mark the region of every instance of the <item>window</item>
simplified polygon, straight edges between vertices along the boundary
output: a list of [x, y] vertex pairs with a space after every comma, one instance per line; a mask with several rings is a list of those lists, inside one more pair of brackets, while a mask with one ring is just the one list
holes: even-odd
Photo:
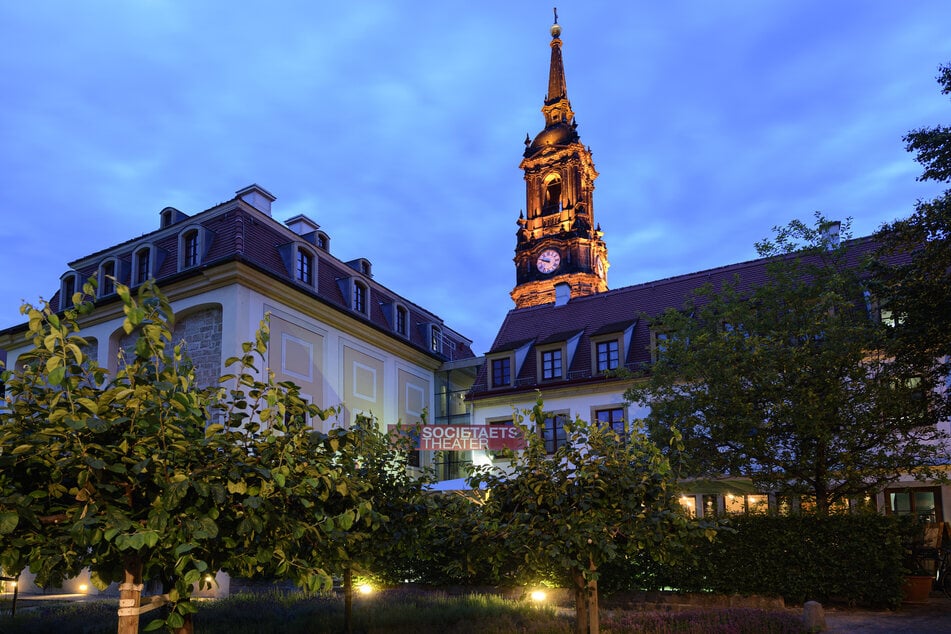
[[543, 440], [545, 447], [546, 453], [553, 453], [560, 447], [567, 443], [567, 436], [564, 428], [564, 424], [567, 418], [567, 414], [549, 414], [540, 427], [540, 434]]
[[61, 309], [69, 307], [73, 305], [73, 296], [77, 291], [76, 275], [70, 274], [63, 278], [61, 287], [60, 308]]
[[758, 514], [763, 515], [767, 514], [769, 509], [768, 496], [764, 494], [741, 495], [727, 494], [724, 500], [724, 506], [726, 514]]
[[197, 230], [190, 230], [183, 234], [181, 241], [182, 257], [182, 268], [187, 268], [196, 266], [199, 262], [199, 235]]
[[612, 408], [596, 410], [595, 415], [595, 419], [598, 425], [610, 426], [614, 431], [623, 437], [625, 436], [624, 407], [614, 407]]
[[562, 187], [561, 178], [557, 175], [551, 175], [546, 179], [545, 184], [544, 197], [542, 209], [542, 214], [547, 215], [559, 212], [561, 208], [561, 195]]
[[889, 489], [885, 491], [887, 512], [898, 515], [913, 515], [922, 521], [931, 522], [940, 521], [943, 517], [941, 505], [940, 487], [930, 487], [928, 488], [911, 488]]
[[313, 285], [314, 279], [313, 271], [314, 267], [314, 259], [312, 255], [303, 249], [298, 249], [297, 253], [295, 274], [297, 281], [301, 282], [307, 285]]
[[115, 293], [116, 264], [114, 260], [109, 260], [101, 264], [98, 278], [99, 286], [99, 296], [102, 297]]
[[442, 351], [442, 337], [441, 330], [437, 326], [433, 325], [431, 328], [431, 339], [430, 343], [432, 351], [437, 353]]
[[676, 332], [669, 332], [659, 331], [652, 333], [653, 351], [653, 361], [656, 362], [662, 359], [670, 349], [672, 344], [679, 339]]
[[504, 357], [504, 358], [492, 360], [491, 364], [492, 372], [492, 387], [507, 387], [511, 385], [511, 357]]
[[408, 332], [408, 312], [406, 308], [402, 306], [396, 306], [396, 314], [395, 329], [397, 333], [403, 336], [407, 336]]
[[697, 501], [696, 496], [690, 495], [681, 495], [679, 501], [682, 508], [686, 516], [690, 518], [693, 518], [697, 516]]
[[134, 261], [135, 278], [134, 283], [139, 284], [143, 283], [151, 277], [151, 249], [148, 247], [144, 247], [135, 252]]
[[367, 286], [360, 282], [355, 281], [353, 287], [353, 309], [358, 312], [364, 314], [368, 314], [368, 290]]
[[562, 378], [562, 350], [560, 349], [541, 351], [542, 373], [542, 380], [548, 380], [558, 379]]
[[619, 365], [620, 353], [619, 341], [615, 339], [614, 340], [604, 341], [596, 343], [596, 366], [598, 372], [604, 372], [617, 369]]

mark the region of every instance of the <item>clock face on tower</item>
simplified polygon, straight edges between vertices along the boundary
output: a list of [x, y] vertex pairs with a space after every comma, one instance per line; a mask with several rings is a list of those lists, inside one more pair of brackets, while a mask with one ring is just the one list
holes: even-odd
[[560, 255], [555, 249], [546, 249], [540, 253], [536, 261], [537, 269], [542, 273], [550, 273], [556, 270], [560, 264]]

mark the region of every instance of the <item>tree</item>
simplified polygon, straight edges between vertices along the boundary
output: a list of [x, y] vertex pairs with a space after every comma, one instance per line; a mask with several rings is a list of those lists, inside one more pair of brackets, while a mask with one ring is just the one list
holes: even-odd
[[[195, 607], [190, 599], [194, 585], [208, 583], [207, 575], [221, 569], [240, 574], [285, 576], [310, 589], [330, 587], [332, 572], [323, 566], [333, 548], [332, 535], [358, 525], [372, 528], [377, 520], [369, 503], [362, 496], [367, 487], [338, 466], [357, 461], [354, 438], [341, 429], [325, 434], [315, 433], [307, 419], [329, 414], [302, 400], [293, 384], [276, 384], [268, 373], [262, 380], [253, 363], [266, 357], [267, 331], [264, 324], [254, 343], [244, 343], [242, 357], [226, 361], [236, 372], [223, 378], [227, 387], [199, 389], [183, 343], [172, 342], [173, 314], [169, 303], [152, 284], [143, 285], [136, 300], [124, 285], [115, 287], [125, 309], [125, 333], [138, 335], [133, 349], [121, 354], [118, 370], [112, 375], [85, 354], [86, 341], [79, 336], [79, 318], [92, 310], [93, 284], [73, 296], [74, 307], [57, 316], [47, 306], [22, 308], [34, 348], [3, 374], [7, 389], [7, 406], [0, 414], [0, 565], [10, 572], [30, 567], [39, 584], [55, 583], [89, 566], [94, 583], [102, 587], [117, 580], [121, 585], [120, 632], [136, 632], [142, 579], [162, 579], [171, 608], [164, 623], [170, 629], [189, 631]], [[158, 619], [146, 629], [162, 627]]]
[[[573, 587], [576, 601], [576, 632], [594, 634], [599, 631], [597, 580], [601, 566], [618, 558], [644, 551], [662, 560], [683, 545], [691, 534], [706, 529], [710, 539], [716, 534], [713, 525], [688, 520], [679, 502], [675, 473], [665, 455], [636, 428], [624, 438], [609, 427], [594, 425], [579, 419], [565, 424], [567, 442], [548, 455], [541, 437], [524, 425], [524, 415], [517, 423], [529, 441], [526, 449], [514, 459], [509, 470], [482, 466], [474, 470], [469, 480], [475, 490], [484, 485], [487, 491], [482, 508], [482, 527], [473, 537], [476, 549], [491, 543], [495, 569], [515, 568], [525, 582], [533, 583], [544, 577]], [[540, 400], [527, 415], [532, 423], [541, 424], [547, 417]]]
[[[917, 363], [923, 372], [947, 377], [951, 360], [951, 188], [932, 200], [918, 200], [913, 215], [883, 226], [875, 236], [884, 246], [876, 265], [876, 292], [880, 297], [883, 305], [898, 321], [893, 350], [897, 356]], [[907, 151], [916, 153], [916, 160], [924, 169], [918, 180], [951, 183], [951, 128], [944, 126], [912, 130], [904, 138]], [[951, 64], [939, 67], [938, 81], [943, 94], [951, 94]], [[951, 416], [951, 400], [944, 403], [946, 417]], [[895, 261], [895, 254], [911, 254], [905, 258]]]
[[760, 489], [791, 496], [813, 495], [818, 511], [824, 514], [835, 500], [877, 492], [901, 475], [940, 463], [944, 434], [937, 429], [937, 413], [929, 405], [933, 377], [917, 375], [917, 369], [890, 357], [886, 349], [892, 329], [879, 318], [866, 289], [856, 243], [830, 241], [827, 221], [817, 214], [814, 228], [797, 221], [776, 230], [776, 238], [756, 245], [762, 257], [768, 257], [765, 283], [751, 287], [735, 280], [718, 289], [706, 286], [680, 310], [669, 310], [651, 324], [655, 331], [669, 333], [647, 378], [628, 389], [627, 399], [651, 406], [646, 422], [650, 436], [660, 442], [671, 436], [670, 427], [683, 431], [685, 473], [706, 477], [737, 476], [751, 479]]
[[361, 483], [365, 488], [363, 494], [373, 511], [376, 520], [372, 525], [354, 530], [349, 527], [333, 535], [333, 552], [325, 561], [334, 561], [336, 570], [343, 577], [345, 600], [345, 631], [352, 632], [352, 601], [354, 573], [385, 583], [404, 582], [423, 553], [426, 534], [429, 496], [424, 492], [425, 485], [432, 481], [430, 474], [423, 472], [416, 477], [408, 471], [408, 454], [414, 450], [411, 436], [400, 433], [384, 433], [375, 417], [360, 414], [348, 430], [353, 444], [352, 450], [357, 459], [340, 465], [347, 478]]

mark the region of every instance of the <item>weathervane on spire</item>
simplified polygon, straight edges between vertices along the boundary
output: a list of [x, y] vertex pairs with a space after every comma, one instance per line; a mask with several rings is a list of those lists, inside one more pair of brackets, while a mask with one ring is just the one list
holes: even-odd
[[553, 7], [554, 17], [554, 23], [550, 30], [553, 38], [558, 38], [561, 32], [561, 28], [558, 24], [557, 19], [558, 21], [557, 7]]
[[554, 23], [557, 24], [558, 18], [557, 11], [557, 7], [555, 7], [553, 8], [554, 16]]

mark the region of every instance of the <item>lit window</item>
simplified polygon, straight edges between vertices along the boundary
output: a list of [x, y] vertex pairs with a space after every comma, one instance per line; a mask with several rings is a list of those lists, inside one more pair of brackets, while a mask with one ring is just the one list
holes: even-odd
[[560, 447], [567, 443], [567, 437], [564, 425], [567, 417], [563, 414], [552, 414], [544, 421], [540, 427], [540, 434], [544, 443], [546, 453], [553, 453]]
[[395, 328], [397, 333], [401, 335], [406, 336], [408, 332], [408, 313], [407, 309], [401, 306], [397, 306], [396, 311], [396, 321]]
[[431, 331], [431, 350], [435, 352], [442, 352], [442, 337], [440, 329], [436, 326], [432, 326]]
[[297, 252], [296, 273], [297, 280], [308, 285], [313, 285], [313, 256], [309, 253], [299, 248]]
[[541, 353], [542, 365], [542, 376], [543, 380], [547, 380], [558, 379], [562, 377], [562, 352], [560, 348], [555, 350], [544, 351]]
[[151, 253], [150, 248], [145, 247], [138, 250], [135, 254], [135, 273], [136, 271], [135, 283], [140, 284], [148, 280], [151, 276], [151, 266], [150, 259]]
[[366, 286], [359, 282], [355, 282], [353, 290], [353, 309], [358, 312], [365, 314], [368, 312], [368, 290]]
[[619, 344], [618, 339], [596, 343], [597, 365], [597, 371], [602, 372], [617, 369], [619, 365]]
[[596, 420], [598, 425], [609, 426], [617, 433], [623, 437], [625, 434], [624, 410], [621, 406], [615, 408], [596, 410]]
[[182, 252], [182, 264], [183, 268], [187, 268], [195, 266], [199, 263], [199, 239], [197, 230], [191, 230], [183, 235], [181, 244]]
[[507, 387], [511, 385], [511, 360], [508, 356], [504, 358], [492, 360], [492, 387]]

